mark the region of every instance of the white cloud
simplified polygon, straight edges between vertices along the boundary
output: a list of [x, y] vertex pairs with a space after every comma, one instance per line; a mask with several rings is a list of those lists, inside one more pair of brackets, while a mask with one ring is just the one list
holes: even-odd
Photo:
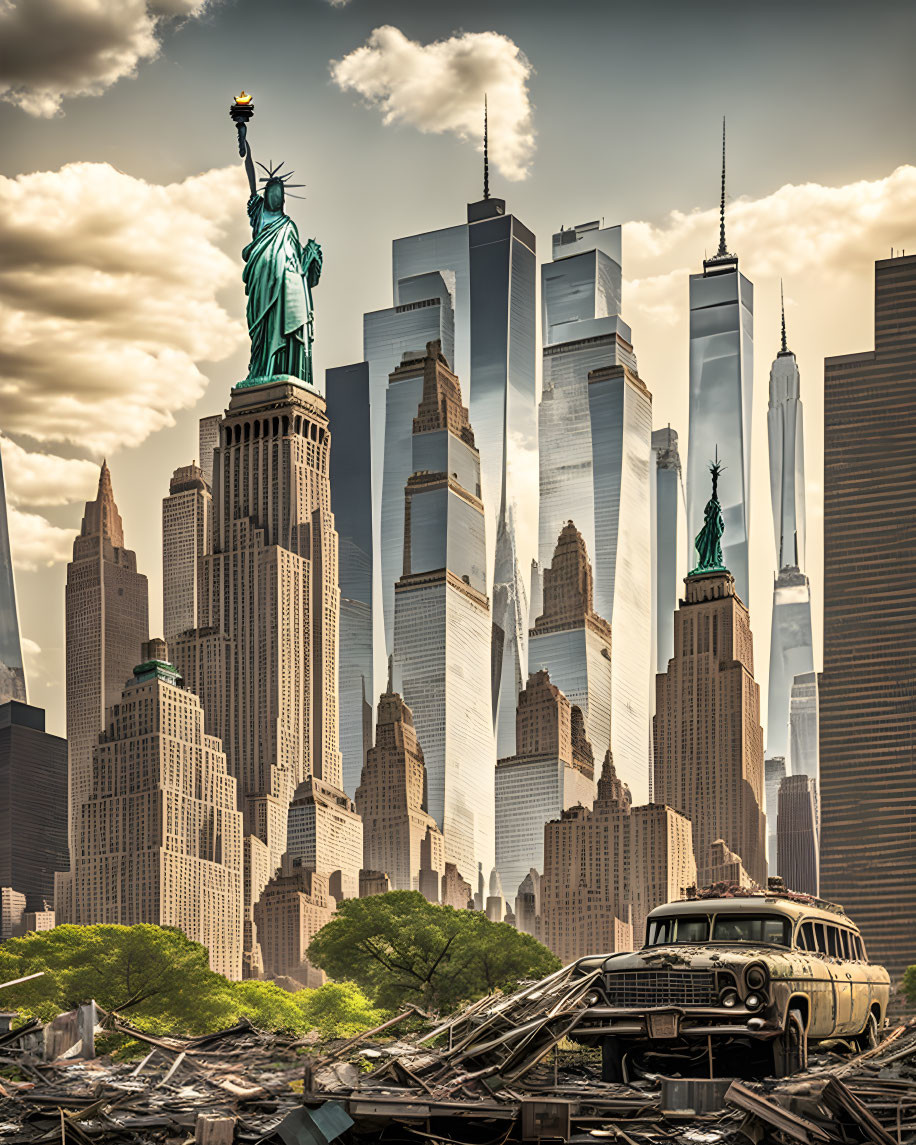
[[71, 557], [74, 534], [72, 530], [57, 527], [39, 515], [23, 512], [14, 506], [8, 506], [8, 515], [11, 551], [14, 567], [20, 571], [32, 571], [58, 563], [68, 561]]
[[489, 97], [490, 159], [510, 181], [525, 179], [536, 147], [528, 83], [534, 69], [518, 46], [509, 38], [496, 32], [462, 33], [425, 45], [407, 38], [400, 30], [389, 25], [374, 29], [366, 43], [330, 65], [332, 78], [341, 90], [357, 92], [371, 106], [380, 109], [385, 124], [406, 123], [426, 133], [452, 132], [463, 140], [471, 140], [481, 146], [484, 94]]
[[236, 219], [241, 242], [246, 190], [240, 169], [216, 169], [169, 186], [149, 184], [102, 164], [81, 163], [0, 181], [0, 245], [5, 253], [0, 273], [0, 423], [7, 434], [24, 434], [40, 442], [70, 442], [97, 455], [140, 443], [151, 433], [174, 422], [174, 411], [194, 405], [207, 383], [197, 363], [225, 359], [245, 338], [244, 321], [230, 316], [217, 300], [218, 291], [240, 279], [240, 265], [220, 248]]
[[154, 58], [160, 50], [159, 34], [163, 20], [201, 15], [209, 0], [15, 0], [1, 0], [0, 5], [0, 98], [35, 116], [50, 117], [60, 112], [63, 98], [101, 94], [121, 78], [135, 74], [138, 63]]
[[97, 484], [99, 469], [94, 462], [79, 459], [63, 458], [55, 455], [28, 451], [14, 441], [0, 434], [0, 441], [6, 497], [9, 504], [32, 506], [53, 506], [88, 500], [93, 495]]

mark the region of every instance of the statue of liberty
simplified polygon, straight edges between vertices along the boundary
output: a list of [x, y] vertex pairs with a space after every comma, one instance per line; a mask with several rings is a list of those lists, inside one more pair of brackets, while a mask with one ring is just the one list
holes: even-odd
[[695, 539], [695, 546], [699, 557], [697, 567], [690, 571], [692, 575], [715, 571], [725, 571], [721, 546], [721, 538], [724, 532], [724, 524], [720, 505], [717, 494], [717, 482], [723, 467], [716, 454], [716, 460], [709, 465], [712, 478], [712, 495], [705, 508], [703, 527]]
[[247, 298], [247, 319], [251, 348], [248, 375], [242, 386], [258, 385], [278, 376], [291, 376], [309, 384], [313, 383], [312, 365], [313, 319], [312, 290], [318, 283], [322, 267], [322, 253], [319, 244], [312, 238], [302, 247], [296, 225], [284, 210], [288, 188], [301, 186], [288, 182], [294, 172], [281, 173], [282, 164], [266, 166], [258, 163], [263, 172], [261, 194], [256, 183], [255, 166], [247, 139], [247, 123], [254, 111], [250, 97], [243, 92], [229, 110], [238, 130], [240, 156], [244, 157], [250, 192], [247, 207], [253, 238], [242, 252], [245, 263], [243, 274]]

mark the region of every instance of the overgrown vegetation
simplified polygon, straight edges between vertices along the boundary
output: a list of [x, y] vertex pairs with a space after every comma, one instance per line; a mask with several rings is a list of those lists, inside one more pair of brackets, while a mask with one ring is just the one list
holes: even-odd
[[538, 941], [507, 924], [490, 922], [483, 913], [430, 904], [419, 892], [397, 891], [342, 902], [332, 920], [314, 937], [308, 951], [309, 960], [333, 978], [354, 981], [380, 1007], [394, 1011], [409, 1001], [428, 1009], [446, 1012], [496, 989], [511, 989], [520, 979], [538, 979], [561, 967], [558, 959]]
[[102, 925], [84, 927], [65, 925], [51, 930], [11, 939], [0, 945], [0, 982], [43, 971], [45, 976], [2, 991], [2, 1007], [46, 1021], [93, 998], [104, 1010], [118, 1012], [136, 1026], [149, 1032], [197, 1035], [228, 1027], [244, 1017], [262, 1029], [285, 1030], [300, 1034], [316, 1029], [323, 1038], [350, 1037], [385, 1020], [386, 1014], [374, 1006], [359, 987], [350, 982], [334, 982], [317, 989], [288, 993], [270, 981], [229, 981], [209, 968], [207, 950], [176, 929], [145, 925], [130, 926]]

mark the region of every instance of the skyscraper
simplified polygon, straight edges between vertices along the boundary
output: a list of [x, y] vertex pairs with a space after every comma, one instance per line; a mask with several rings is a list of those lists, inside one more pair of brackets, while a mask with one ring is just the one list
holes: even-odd
[[559, 817], [563, 810], [578, 804], [591, 807], [595, 797], [594, 762], [591, 746], [586, 737], [581, 713], [551, 681], [547, 671], [538, 671], [530, 676], [518, 699], [517, 716], [516, 755], [498, 760], [496, 771], [496, 865], [506, 891], [513, 894], [532, 867], [540, 871], [543, 867], [544, 823]]
[[109, 468], [103, 461], [96, 500], [86, 503], [80, 534], [74, 540], [72, 560], [68, 566], [65, 599], [66, 635], [66, 718], [69, 759], [69, 784], [71, 867], [81, 804], [90, 796], [92, 777], [92, 754], [100, 733], [107, 724], [107, 709], [120, 700], [123, 687], [139, 661], [141, 644], [148, 639], [148, 579], [137, 571], [135, 552], [125, 548], [122, 522], [114, 498]]
[[208, 948], [211, 968], [233, 979], [242, 977], [242, 815], [236, 808], [236, 782], [228, 773], [220, 742], [206, 735], [200, 700], [184, 688], [176, 669], [164, 659], [167, 650], [163, 641], [152, 641], [143, 649], [147, 659], [135, 668], [93, 753], [90, 791], [82, 804], [72, 868], [73, 922], [81, 926], [100, 923], [172, 925]]
[[651, 395], [638, 376], [631, 331], [621, 317], [621, 227], [601, 228], [593, 221], [553, 234], [553, 260], [542, 269], [543, 389], [539, 410], [540, 494], [539, 565], [543, 570], [550, 562], [558, 534], [570, 517], [582, 532], [594, 571], [595, 608], [609, 623], [622, 659], [614, 664], [612, 686], [616, 716], [611, 728], [615, 763], [638, 799], [648, 797], [650, 699], [653, 658], [648, 650], [652, 637], [651, 593], [652, 563], [650, 446], [651, 442]]
[[624, 364], [595, 369], [589, 373], [588, 395], [592, 437], [595, 514], [595, 608], [610, 621], [616, 651], [612, 666], [612, 706], [611, 745], [617, 768], [639, 802], [649, 799], [650, 725], [650, 685], [652, 665], [652, 551], [650, 474], [651, 452], [651, 394], [636, 373]]
[[330, 458], [331, 505], [339, 539], [340, 627], [339, 650], [339, 706], [340, 744], [344, 790], [352, 797], [360, 779], [366, 751], [372, 744], [372, 713], [374, 678], [373, 649], [373, 576], [372, 463], [369, 371], [367, 362], [326, 371], [327, 413], [335, 445]]
[[162, 514], [163, 558], [163, 616], [164, 638], [168, 644], [182, 633], [197, 627], [198, 620], [200, 559], [209, 551], [212, 497], [203, 470], [195, 464], [177, 468], [171, 478], [168, 497], [163, 499]]
[[27, 700], [25, 676], [23, 664], [8, 525], [5, 489], [1, 459], [0, 462], [0, 704], [11, 700], [26, 704]]
[[398, 694], [389, 687], [379, 700], [376, 742], [368, 751], [360, 785], [356, 793], [356, 806], [363, 823], [363, 868], [386, 873], [394, 890], [419, 890], [424, 842], [433, 861], [426, 866], [441, 878], [444, 868], [444, 841], [435, 821], [427, 810], [427, 778], [422, 748], [418, 741], [411, 711]]
[[54, 875], [68, 866], [67, 826], [67, 741], [45, 732], [45, 712], [41, 709], [13, 700], [0, 704], [0, 887], [12, 888], [23, 896], [23, 909], [38, 913], [54, 900]]
[[718, 451], [728, 454], [729, 463], [721, 478], [721, 503], [725, 529], [723, 545], [724, 566], [733, 574], [737, 594], [746, 606], [749, 601], [748, 555], [753, 377], [753, 285], [739, 270], [738, 257], [728, 252], [725, 236], [725, 134], [723, 121], [723, 149], [719, 247], [714, 257], [704, 260], [702, 274], [690, 275], [689, 426], [687, 490], [687, 519], [690, 544], [701, 529], [707, 496], [707, 467]]
[[657, 675], [657, 698], [654, 725], [654, 797], [692, 819], [699, 882], [711, 882], [710, 859], [711, 845], [722, 839], [727, 849], [738, 854], [745, 869], [757, 884], [766, 886], [763, 737], [759, 712], [759, 688], [753, 677], [753, 641], [747, 608], [737, 595], [733, 576], [723, 565], [722, 518], [716, 488], [719, 466], [713, 466], [713, 493], [706, 507], [706, 521], [697, 541], [699, 564], [685, 579], [685, 596], [675, 616], [674, 654], [665, 673]]
[[[283, 378], [265, 383], [236, 385], [220, 427], [220, 441], [214, 453], [212, 550], [203, 560], [200, 628], [192, 640], [175, 642], [180, 670], [190, 658], [205, 707], [214, 702], [224, 714], [224, 745], [230, 772], [236, 778], [246, 829], [267, 851], [248, 847], [255, 868], [246, 871], [245, 937], [246, 967], [250, 972], [257, 964], [252, 906], [287, 848], [287, 813], [297, 786], [311, 777], [339, 794], [342, 777], [338, 746], [337, 669], [339, 598], [336, 532], [330, 506], [329, 455], [331, 442], [323, 397], [306, 382]], [[226, 667], [221, 680], [205, 667], [207, 652], [218, 651]], [[221, 689], [230, 702], [216, 703], [207, 692], [207, 682]], [[324, 856], [315, 869], [325, 870], [332, 858]]]
[[778, 869], [777, 829], [780, 786], [787, 773], [787, 762], [785, 756], [766, 757], [764, 764], [765, 807], [767, 831], [767, 864], [768, 874], [775, 875], [783, 873]]
[[789, 763], [792, 775], [804, 774], [817, 781], [819, 769], [818, 730], [818, 690], [817, 673], [798, 674], [794, 679], [790, 695], [789, 724]]
[[254, 909], [256, 926], [263, 952], [264, 972], [268, 978], [290, 978], [297, 989], [321, 987], [325, 980], [324, 972], [309, 963], [306, 954], [311, 939], [333, 916], [337, 903], [330, 893], [328, 877], [308, 868], [302, 861], [285, 854], [280, 870], [270, 879]]
[[894, 980], [912, 961], [916, 941], [916, 883], [913, 878], [913, 840], [916, 835], [916, 649], [916, 596], [911, 589], [916, 558], [916, 532], [912, 529], [916, 493], [916, 255], [877, 261], [875, 269], [875, 350], [825, 360], [824, 583], [824, 667], [819, 686], [820, 748], [821, 893], [844, 904], [861, 928], [872, 960], [886, 964]]
[[664, 672], [674, 651], [674, 614], [678, 605], [680, 586], [687, 569], [686, 502], [678, 444], [678, 434], [669, 426], [652, 433], [651, 443], [654, 464], [650, 471], [653, 480], [652, 493], [653, 545], [652, 576], [655, 665], [654, 672]]
[[800, 377], [795, 354], [788, 349], [783, 305], [781, 348], [770, 370], [768, 425], [771, 494], [778, 572], [774, 587], [769, 675], [767, 741], [767, 754], [787, 756], [790, 694], [795, 676], [814, 671], [809, 581], [804, 572], [806, 523], [803, 432], [803, 411], [800, 393]]
[[819, 867], [816, 788], [814, 780], [806, 774], [784, 776], [780, 784], [778, 794], [777, 860], [773, 870], [780, 875], [788, 888], [815, 896], [819, 895]]
[[577, 806], [563, 812], [560, 819], [546, 823], [544, 830], [544, 871], [540, 887], [540, 939], [565, 963], [588, 954], [631, 949], [643, 941], [646, 915], [659, 904], [682, 896], [696, 878], [690, 819], [666, 806], [654, 804], [632, 809], [629, 789], [617, 776], [610, 751], [605, 757], [592, 810]]
[[485, 681], [490, 680], [491, 619], [486, 589], [486, 555], [483, 505], [480, 498], [479, 457], [456, 375], [449, 368], [436, 343], [430, 343], [423, 364], [423, 393], [413, 425], [412, 458], [413, 472], [406, 487], [403, 573], [395, 589], [394, 666], [395, 685], [413, 714], [417, 735], [423, 749], [428, 779], [428, 809], [445, 836], [445, 859], [456, 864], [464, 879], [475, 879], [479, 862], [489, 871], [494, 863], [494, 787], [495, 749], [491, 697]]
[[543, 570], [543, 609], [529, 633], [529, 674], [547, 671], [552, 682], [583, 714], [586, 737], [598, 759], [610, 749], [612, 729], [612, 634], [610, 626], [595, 610], [593, 603], [593, 578], [584, 539], [573, 522], [568, 521], [557, 540], [551, 565]]
[[222, 415], [216, 414], [206, 416], [199, 419], [199, 464], [208, 486], [212, 486], [213, 478], [213, 455], [219, 440], [219, 425]]

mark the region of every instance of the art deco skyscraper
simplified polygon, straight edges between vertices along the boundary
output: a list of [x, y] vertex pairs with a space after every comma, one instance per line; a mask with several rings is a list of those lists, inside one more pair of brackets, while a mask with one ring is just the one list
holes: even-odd
[[690, 276], [689, 429], [687, 491], [688, 538], [691, 544], [702, 526], [708, 488], [707, 467], [718, 451], [728, 453], [729, 463], [721, 478], [720, 498], [725, 526], [723, 546], [724, 563], [733, 575], [737, 594], [746, 605], [749, 599], [748, 555], [753, 377], [753, 285], [739, 270], [738, 257], [727, 250], [725, 235], [725, 137], [723, 120], [723, 150], [719, 248], [714, 256], [703, 261], [703, 273]]
[[781, 348], [770, 370], [768, 425], [771, 494], [778, 568], [773, 601], [768, 699], [767, 755], [787, 756], [790, 695], [795, 677], [814, 671], [809, 581], [805, 573], [805, 534], [806, 530], [803, 421], [799, 371], [794, 353], [788, 349], [783, 306]]
[[411, 711], [399, 695], [390, 688], [379, 699], [376, 743], [368, 751], [360, 786], [356, 794], [356, 806], [363, 822], [363, 868], [386, 873], [393, 890], [419, 890], [424, 843], [433, 861], [426, 866], [441, 878], [444, 868], [444, 841], [435, 821], [427, 810], [427, 778], [422, 748], [418, 740]]
[[[338, 746], [337, 671], [339, 600], [336, 532], [330, 506], [329, 460], [330, 442], [324, 399], [307, 383], [284, 379], [256, 385], [236, 385], [221, 423], [219, 444], [214, 453], [212, 552], [203, 559], [200, 629], [195, 639], [176, 641], [176, 661], [207, 709], [212, 704], [223, 712], [224, 726], [210, 725], [222, 734], [230, 772], [237, 780], [246, 833], [254, 836], [265, 850], [246, 898], [246, 956], [255, 952], [252, 906], [287, 848], [287, 813], [295, 790], [307, 778], [340, 794], [342, 776]], [[220, 637], [225, 669], [221, 679], [206, 671], [213, 658], [193, 652], [201, 641], [211, 650]], [[210, 698], [208, 687], [216, 687], [231, 698], [229, 703]]]
[[687, 576], [685, 596], [675, 616], [674, 654], [665, 673], [657, 675], [657, 697], [654, 727], [654, 797], [692, 819], [699, 882], [710, 882], [710, 848], [718, 839], [739, 855], [745, 869], [759, 885], [766, 885], [763, 736], [759, 716], [759, 688], [753, 676], [753, 642], [747, 607], [737, 595], [734, 578], [723, 565], [723, 552], [719, 545], [721, 521], [714, 474], [713, 495], [707, 506], [699, 566]]
[[[423, 393], [413, 425], [412, 473], [406, 489], [403, 573], [395, 589], [394, 684], [412, 711], [418, 738], [423, 747], [428, 779], [428, 809], [445, 836], [445, 856], [469, 880], [475, 880], [480, 862], [489, 871], [494, 863], [494, 787], [495, 749], [490, 692], [485, 683], [490, 679], [491, 620], [486, 588], [486, 556], [483, 506], [480, 496], [479, 457], [456, 375], [449, 368], [436, 343], [430, 343], [423, 364]], [[403, 370], [413, 371], [414, 363], [404, 363]]]
[[212, 497], [204, 472], [197, 464], [177, 468], [171, 478], [168, 498], [163, 498], [163, 616], [164, 638], [168, 644], [181, 634], [198, 626], [200, 560], [209, 551]]
[[23, 665], [8, 526], [5, 489], [2, 467], [0, 460], [0, 704], [12, 700], [25, 704], [27, 700], [25, 675]]
[[612, 729], [612, 634], [610, 626], [594, 609], [592, 572], [584, 539], [571, 520], [563, 528], [557, 541], [551, 565], [543, 572], [543, 609], [529, 633], [529, 673], [547, 671], [552, 682], [582, 714], [587, 738], [599, 760], [610, 749]]
[[65, 599], [66, 635], [66, 718], [69, 759], [71, 865], [81, 804], [89, 797], [92, 779], [92, 753], [100, 733], [107, 725], [107, 710], [120, 699], [123, 688], [140, 658], [140, 645], [148, 639], [148, 579], [137, 571], [135, 552], [125, 548], [122, 522], [114, 498], [109, 468], [103, 461], [96, 500], [86, 503], [80, 534], [74, 540], [72, 560], [68, 566]]
[[518, 697], [516, 755], [498, 760], [496, 772], [496, 865], [507, 893], [512, 897], [532, 867], [543, 870], [544, 823], [560, 816], [563, 810], [578, 804], [591, 807], [595, 797], [594, 760], [581, 713], [551, 681], [547, 671], [539, 671], [529, 677], [525, 688]]
[[539, 559], [541, 570], [549, 564], [560, 529], [572, 517], [581, 531], [593, 565], [595, 608], [610, 624], [622, 659], [615, 662], [613, 681], [615, 720], [611, 731], [615, 763], [638, 799], [648, 797], [649, 735], [652, 659], [649, 649], [652, 637], [651, 597], [652, 563], [650, 446], [651, 442], [651, 395], [638, 376], [630, 329], [621, 318], [621, 227], [601, 228], [595, 221], [553, 234], [553, 262], [542, 266], [543, 390], [539, 411], [540, 490]]
[[184, 688], [175, 668], [163, 658], [168, 653], [163, 641], [151, 641], [144, 651], [149, 658], [135, 668], [93, 752], [90, 790], [81, 807], [72, 871], [72, 921], [78, 925], [147, 923], [176, 927], [209, 950], [211, 969], [237, 980], [242, 974], [242, 816], [236, 805], [236, 782], [228, 773], [220, 741], [205, 734], [200, 699]]
[[819, 868], [816, 782], [805, 774], [785, 776], [779, 785], [778, 798], [777, 857], [775, 870], [783, 879], [786, 886], [793, 890], [817, 896], [819, 892]]
[[916, 596], [913, 592], [913, 570], [916, 565], [916, 532], [913, 528], [916, 480], [916, 255], [879, 260], [875, 268], [875, 350], [825, 360], [824, 583], [824, 669], [820, 679], [820, 750], [821, 894], [841, 902], [861, 927], [872, 960], [886, 964], [894, 981], [911, 962], [916, 942], [916, 882], [913, 877], [913, 840], [916, 835], [916, 664]]
[[655, 636], [655, 672], [664, 672], [674, 651], [674, 614], [678, 605], [680, 584], [687, 570], [686, 502], [678, 444], [678, 434], [669, 426], [652, 433], [652, 451], [654, 464], [651, 471], [652, 478], [653, 558], [652, 566], [653, 608], [653, 624]]

